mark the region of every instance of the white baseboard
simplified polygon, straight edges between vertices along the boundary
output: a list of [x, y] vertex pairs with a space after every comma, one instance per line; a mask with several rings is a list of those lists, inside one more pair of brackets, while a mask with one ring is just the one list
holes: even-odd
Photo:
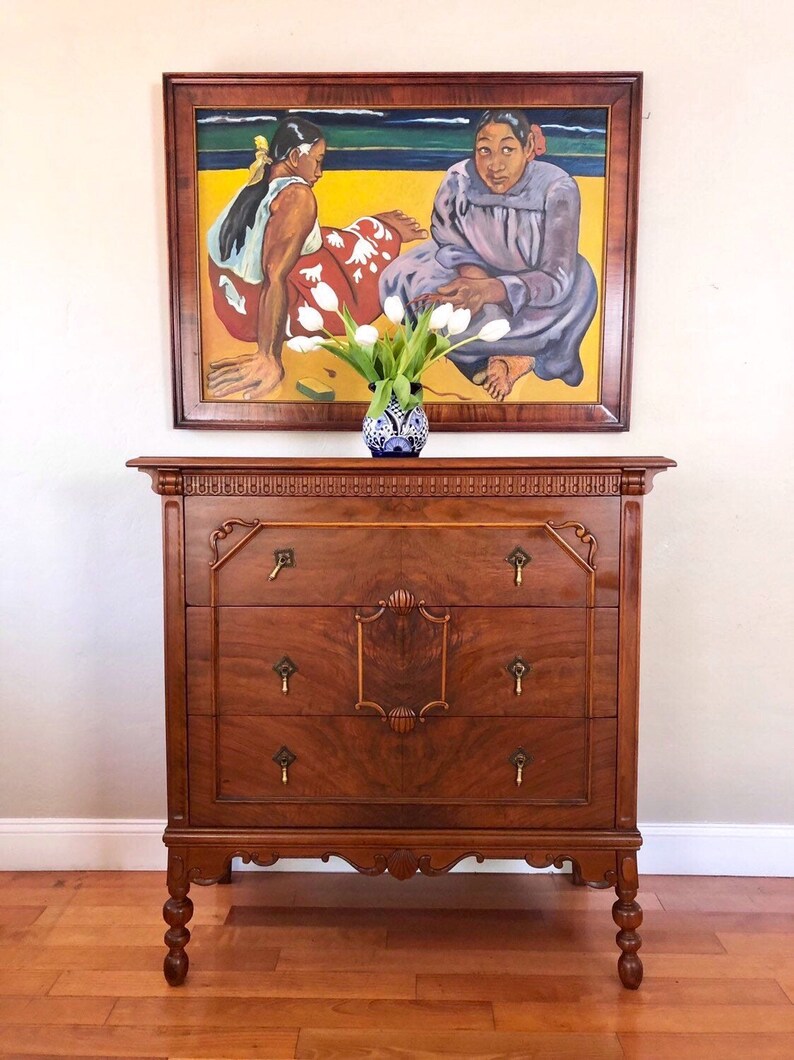
[[[166, 851], [162, 843], [164, 821], [158, 820], [0, 818], [0, 871], [43, 870], [165, 870]], [[642, 873], [667, 875], [794, 876], [794, 826], [687, 823], [650, 823], [640, 826], [644, 839], [639, 865]], [[281, 861], [268, 871], [355, 871], [337, 858], [326, 864], [315, 859]], [[479, 866], [471, 859], [453, 871], [488, 872], [537, 872], [517, 860], [490, 860]]]

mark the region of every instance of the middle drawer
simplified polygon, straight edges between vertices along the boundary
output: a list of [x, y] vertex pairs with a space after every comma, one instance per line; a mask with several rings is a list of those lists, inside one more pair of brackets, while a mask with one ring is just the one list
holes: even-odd
[[[558, 717], [613, 716], [616, 712], [618, 611], [613, 608], [432, 608], [426, 618], [417, 609], [404, 616], [387, 610], [374, 621], [358, 624], [355, 607], [217, 608], [187, 608], [188, 708], [193, 715], [358, 715], [355, 706], [359, 699], [380, 705], [386, 713], [403, 706], [417, 713], [429, 702], [445, 698], [450, 705], [449, 716], [535, 716]], [[362, 618], [372, 617], [372, 607], [358, 612]], [[444, 660], [444, 626], [447, 642]]]

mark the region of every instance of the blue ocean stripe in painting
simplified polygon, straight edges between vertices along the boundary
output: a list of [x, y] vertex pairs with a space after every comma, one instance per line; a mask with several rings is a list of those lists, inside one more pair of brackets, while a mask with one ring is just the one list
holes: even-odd
[[[326, 155], [325, 167], [327, 171], [373, 170], [384, 171], [404, 170], [445, 172], [450, 166], [468, 155], [459, 151], [380, 148], [337, 149], [329, 148]], [[204, 150], [198, 152], [198, 170], [243, 170], [249, 167], [253, 158], [252, 150]], [[588, 176], [603, 177], [605, 173], [605, 157], [595, 154], [562, 155], [544, 154], [543, 160], [559, 166], [573, 176]]]

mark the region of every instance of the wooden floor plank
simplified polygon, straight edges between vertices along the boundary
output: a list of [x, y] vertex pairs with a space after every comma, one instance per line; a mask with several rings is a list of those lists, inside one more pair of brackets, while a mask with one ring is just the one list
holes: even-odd
[[794, 1033], [794, 1005], [662, 1005], [638, 1005], [621, 997], [613, 1003], [529, 1003], [495, 1002], [494, 1007], [495, 1029], [513, 1032], [523, 1031], [570, 1032], [575, 1030], [590, 1033], [668, 1033], [687, 1028], [690, 1032], [720, 1034], [751, 1033]]
[[794, 929], [786, 933], [765, 933], [759, 934], [747, 931], [739, 932], [719, 932], [718, 937], [726, 952], [730, 954], [747, 955], [760, 955], [794, 957]]
[[493, 1030], [492, 1005], [482, 1002], [456, 1002], [326, 999], [272, 999], [264, 1006], [260, 999], [220, 998], [195, 998], [174, 989], [170, 996], [162, 998], [120, 998], [109, 1017], [108, 1024], [116, 1026], [164, 1026], [171, 1027], [205, 1025], [216, 1027], [248, 1026], [262, 1029], [287, 1026], [360, 1029], [403, 1029], [409, 1027], [443, 1030]]
[[418, 975], [416, 981], [417, 997], [430, 1000], [453, 1000], [539, 1002], [599, 1004], [605, 1002], [641, 1005], [790, 1005], [790, 999], [775, 979], [658, 979], [645, 976], [641, 990], [625, 991], [616, 977], [568, 976], [551, 976], [544, 968], [544, 974], [534, 975], [486, 974], [460, 974]]
[[0, 925], [21, 928], [29, 927], [40, 917], [45, 910], [45, 904], [7, 904], [3, 902], [0, 906]]
[[[314, 946], [357, 944], [386, 945], [386, 928], [360, 929], [341, 929], [331, 924], [314, 928], [270, 927], [237, 928], [233, 926], [194, 925], [192, 921], [187, 925], [196, 941], [238, 947], [261, 945], [270, 948], [278, 948], [286, 942], [295, 940]], [[56, 925], [40, 940], [51, 946], [104, 946], [115, 947], [152, 945], [162, 940], [165, 925], [137, 926], [125, 927], [122, 923], [114, 926], [90, 925], [64, 926]]]
[[[155, 971], [160, 975], [165, 951], [162, 942], [148, 946], [121, 946], [116, 948], [90, 945], [82, 946], [47, 946], [28, 947], [22, 944], [2, 947], [0, 957], [6, 969], [36, 969], [60, 971], [70, 970], [131, 972], [136, 971]], [[206, 945], [190, 940], [190, 959], [197, 967], [207, 971], [274, 971], [281, 951], [277, 948], [252, 948]]]
[[89, 997], [63, 998], [48, 996], [30, 998], [0, 998], [0, 1026], [17, 1024], [38, 1025], [51, 1025], [74, 1024], [103, 1026], [115, 1004], [115, 998], [101, 997]]
[[57, 974], [50, 969], [28, 969], [10, 970], [5, 967], [0, 967], [0, 997], [22, 997], [46, 994], [57, 978]]
[[691, 1057], [697, 1059], [709, 1057], [720, 1060], [790, 1060], [794, 1054], [794, 1034], [739, 1033], [731, 1035], [713, 1034], [668, 1033], [664, 1034], [619, 1034], [619, 1041], [626, 1060], [686, 1060]]
[[460, 1035], [446, 1032], [423, 1031], [419, 1034], [412, 1030], [378, 1032], [377, 1038], [365, 1031], [306, 1029], [300, 1032], [295, 1056], [304, 1060], [426, 1060], [442, 1056], [486, 1060], [622, 1060], [624, 1054], [616, 1036], [581, 1034], [512, 1034], [476, 1031], [465, 1034], [465, 1048]]
[[[300, 972], [211, 971], [196, 969], [179, 990], [180, 997], [253, 998], [382, 999], [416, 999], [416, 976], [410, 973], [398, 973], [382, 970], [376, 977], [364, 972]], [[50, 990], [50, 996], [105, 996], [130, 998], [171, 997], [174, 991], [161, 976], [148, 971], [101, 972], [87, 971], [67, 971], [60, 975]]]
[[92, 1027], [81, 1025], [0, 1027], [0, 1055], [7, 1057], [13, 1055], [56, 1057], [122, 1057], [139, 1058], [143, 1056], [163, 1058], [195, 1057], [231, 1060], [237, 1058], [282, 1059], [294, 1056], [298, 1035], [298, 1028], [289, 1029], [270, 1027], [264, 1034], [259, 1028], [163, 1027], [149, 1025]]
[[[617, 955], [612, 947], [590, 953], [528, 950], [478, 950], [469, 952], [442, 947], [405, 948], [359, 947], [328, 947], [321, 950], [311, 947], [294, 945], [281, 948], [276, 970], [368, 971], [374, 973], [387, 966], [390, 970], [443, 974], [452, 970], [456, 973], [481, 973], [522, 975], [536, 969], [549, 976], [580, 976], [597, 977], [614, 975]], [[755, 955], [741, 956], [727, 955], [724, 951], [714, 954], [653, 953], [647, 946], [642, 949], [646, 978], [723, 979], [794, 978], [794, 958]]]
[[[165, 930], [161, 907], [161, 903], [141, 904], [126, 906], [109, 905], [97, 906], [72, 903], [62, 911], [58, 924], [63, 929], [76, 926], [97, 926], [150, 927], [159, 932]], [[194, 902], [194, 910], [190, 924], [191, 928], [201, 925], [223, 925], [229, 916], [229, 906], [207, 906], [199, 900]]]

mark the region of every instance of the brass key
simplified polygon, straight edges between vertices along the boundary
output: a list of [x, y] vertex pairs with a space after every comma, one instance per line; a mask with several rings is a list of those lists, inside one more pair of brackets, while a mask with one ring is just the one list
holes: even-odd
[[270, 574], [268, 580], [271, 581], [275, 580], [281, 570], [286, 567], [295, 567], [294, 551], [291, 549], [279, 549], [274, 551], [274, 557], [276, 561], [276, 565]]

